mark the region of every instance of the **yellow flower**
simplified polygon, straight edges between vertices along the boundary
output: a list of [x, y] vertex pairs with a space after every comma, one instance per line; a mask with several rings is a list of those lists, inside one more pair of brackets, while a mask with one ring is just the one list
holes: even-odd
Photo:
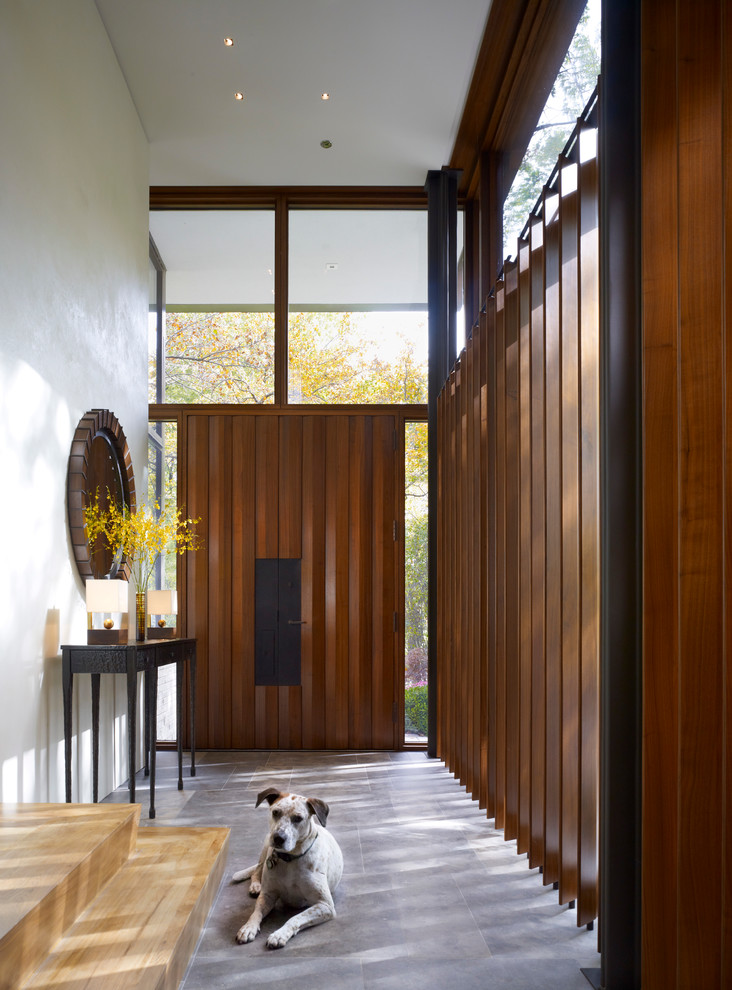
[[202, 542], [193, 529], [201, 519], [184, 518], [181, 508], [166, 507], [163, 511], [157, 503], [152, 508], [145, 504], [132, 513], [126, 505], [120, 506], [111, 499], [106, 505], [101, 505], [98, 490], [95, 497], [84, 509], [85, 523], [89, 545], [93, 546], [100, 537], [114, 555], [121, 552], [122, 556], [127, 559], [138, 591], [145, 591], [159, 556], [168, 552], [184, 553], [188, 550], [198, 550]]

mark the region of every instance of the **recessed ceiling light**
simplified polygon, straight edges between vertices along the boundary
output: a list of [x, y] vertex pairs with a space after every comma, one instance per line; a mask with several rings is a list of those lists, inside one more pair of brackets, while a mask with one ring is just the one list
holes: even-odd
[[328, 92], [325, 92], [321, 93], [321, 100], [323, 101], [327, 101], [330, 99], [330, 95]]
[[233, 47], [234, 43], [234, 39], [230, 37], [225, 37], [224, 40], [224, 45], [227, 47]]
[[320, 144], [321, 148], [326, 149], [330, 149], [332, 146], [332, 142], [329, 140], [324, 140], [320, 142]]
[[236, 92], [233, 97], [238, 101], [240, 101], [244, 100], [244, 94], [240, 92]]

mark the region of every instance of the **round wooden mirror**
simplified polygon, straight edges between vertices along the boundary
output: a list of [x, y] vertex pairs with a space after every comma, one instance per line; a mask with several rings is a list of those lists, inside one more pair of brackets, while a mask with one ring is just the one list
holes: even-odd
[[119, 554], [115, 555], [104, 545], [89, 546], [84, 525], [84, 508], [98, 494], [101, 504], [105, 506], [110, 500], [127, 505], [133, 512], [136, 506], [134, 479], [130, 454], [124, 432], [117, 419], [109, 410], [95, 409], [85, 414], [79, 422], [73, 438], [67, 476], [67, 511], [72, 546], [79, 574], [84, 582], [89, 578], [129, 578], [128, 562]]

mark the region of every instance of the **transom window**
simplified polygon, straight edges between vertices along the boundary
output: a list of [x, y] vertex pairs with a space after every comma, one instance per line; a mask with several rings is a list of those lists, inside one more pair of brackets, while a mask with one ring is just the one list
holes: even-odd
[[171, 403], [274, 403], [280, 400], [292, 404], [407, 404], [427, 402], [427, 215], [424, 209], [293, 209], [287, 212], [287, 224], [276, 245], [277, 215], [275, 210], [235, 209], [227, 210], [165, 210], [151, 213], [151, 235], [165, 271], [165, 312], [159, 334], [151, 333], [149, 370], [151, 402]]

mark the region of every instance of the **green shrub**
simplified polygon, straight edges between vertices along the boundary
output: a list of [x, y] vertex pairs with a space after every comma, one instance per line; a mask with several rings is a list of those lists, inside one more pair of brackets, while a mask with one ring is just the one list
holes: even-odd
[[405, 732], [414, 733], [426, 736], [428, 731], [428, 688], [426, 684], [408, 688], [405, 692]]

